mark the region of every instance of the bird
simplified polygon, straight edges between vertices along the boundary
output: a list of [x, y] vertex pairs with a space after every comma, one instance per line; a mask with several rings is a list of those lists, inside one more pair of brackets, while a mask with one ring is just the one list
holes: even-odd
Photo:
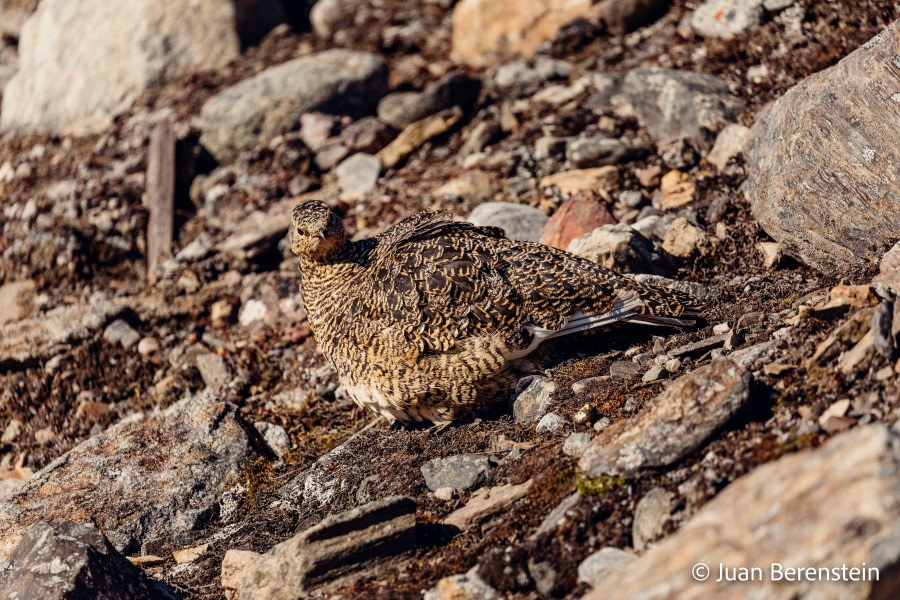
[[318, 348], [333, 363], [341, 383], [355, 403], [387, 418], [390, 423], [430, 422], [443, 430], [464, 415], [509, 396], [518, 381], [517, 366], [543, 342], [619, 323], [684, 327], [692, 325], [701, 307], [693, 297], [677, 291], [642, 284], [584, 258], [543, 244], [508, 239], [502, 229], [454, 220], [448, 212], [425, 211], [407, 217], [375, 237], [351, 241], [341, 217], [320, 200], [310, 200], [294, 206], [289, 234], [292, 251], [299, 256], [300, 292]]

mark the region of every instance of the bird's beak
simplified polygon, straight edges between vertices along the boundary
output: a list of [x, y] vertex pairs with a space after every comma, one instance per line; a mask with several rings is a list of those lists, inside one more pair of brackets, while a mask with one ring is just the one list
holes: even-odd
[[318, 237], [323, 240], [326, 238], [326, 235], [324, 231], [320, 231], [318, 234]]

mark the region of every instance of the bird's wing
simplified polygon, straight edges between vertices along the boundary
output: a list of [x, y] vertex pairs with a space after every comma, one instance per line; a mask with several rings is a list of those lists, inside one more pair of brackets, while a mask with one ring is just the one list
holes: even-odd
[[420, 352], [444, 352], [452, 350], [460, 341], [479, 336], [491, 336], [521, 319], [521, 300], [503, 275], [506, 268], [497, 252], [492, 251], [494, 244], [503, 239], [502, 229], [477, 227], [468, 223], [452, 221], [447, 215], [439, 213], [421, 213], [403, 221], [380, 236], [369, 267], [373, 288], [374, 302], [380, 309], [380, 321], [387, 328], [402, 332], [405, 339], [417, 346]]

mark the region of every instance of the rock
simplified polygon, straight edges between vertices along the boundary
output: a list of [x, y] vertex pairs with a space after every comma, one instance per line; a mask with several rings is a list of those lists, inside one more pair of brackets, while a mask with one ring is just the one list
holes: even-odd
[[846, 321], [834, 330], [819, 344], [808, 362], [809, 366], [823, 364], [835, 358], [848, 346], [856, 344], [871, 330], [871, 321], [875, 310], [869, 307], [856, 312]]
[[789, 7], [794, 4], [795, 0], [763, 0], [762, 4], [764, 8], [768, 11], [773, 12], [781, 10]]
[[611, 363], [609, 372], [610, 377], [615, 380], [622, 380], [626, 381], [641, 375], [642, 368], [641, 365], [631, 361], [620, 361], [622, 360]]
[[609, 576], [638, 559], [635, 555], [613, 547], [605, 547], [587, 557], [579, 564], [577, 572], [579, 581], [585, 583], [594, 588], [601, 588]]
[[725, 345], [729, 332], [719, 334], [693, 342], [679, 346], [667, 352], [669, 356], [676, 358], [688, 356], [698, 356]]
[[535, 242], [539, 241], [543, 229], [548, 221], [548, 217], [538, 209], [526, 205], [503, 202], [486, 202], [474, 207], [467, 220], [472, 224], [483, 227], [487, 226], [498, 227], [503, 229], [509, 239]]
[[535, 141], [534, 148], [534, 155], [535, 159], [540, 161], [547, 160], [553, 157], [566, 154], [568, 142], [568, 138], [564, 138], [548, 136], [542, 136]]
[[364, 194], [374, 190], [381, 170], [381, 162], [374, 156], [363, 153], [357, 153], [342, 161], [335, 170], [342, 192], [352, 194]]
[[700, 157], [697, 151], [687, 139], [679, 138], [658, 144], [657, 151], [664, 164], [671, 169], [687, 170], [695, 166], [699, 162]]
[[472, 526], [481, 522], [500, 511], [505, 509], [518, 500], [524, 497], [528, 493], [534, 481], [530, 479], [520, 484], [516, 485], [511, 484], [481, 489], [475, 492], [464, 506], [454, 511], [443, 520], [444, 524], [453, 526], [461, 530], [465, 530]]
[[671, 259], [655, 247], [653, 243], [628, 225], [618, 224], [616, 225], [604, 225], [572, 241], [568, 246], [567, 251], [595, 262], [605, 267], [626, 273], [642, 273], [665, 274], [671, 271]]
[[513, 406], [513, 413], [515, 421], [520, 423], [537, 421], [547, 412], [552, 404], [552, 396], [557, 388], [556, 383], [546, 377], [538, 376], [530, 376], [519, 381]]
[[560, 415], [554, 412], [550, 412], [543, 415], [540, 419], [536, 427], [536, 432], [539, 434], [554, 434], [560, 432], [566, 425], [566, 420]]
[[643, 168], [635, 169], [635, 175], [643, 188], [647, 189], [657, 187], [660, 183], [660, 179], [661, 167], [657, 165], [653, 165]]
[[255, 422], [254, 427], [262, 436], [266, 443], [276, 456], [283, 458], [286, 453], [291, 449], [292, 445], [290, 437], [285, 429], [281, 426], [266, 422]]
[[578, 464], [588, 477], [633, 473], [641, 469], [661, 467], [672, 464], [697, 448], [740, 409], [749, 396], [750, 372], [728, 360], [720, 360], [699, 368], [675, 380], [663, 392], [650, 402], [632, 419], [618, 421], [595, 438]]
[[782, 243], [786, 253], [825, 273], [843, 274], [870, 264], [896, 241], [900, 223], [900, 174], [894, 167], [900, 159], [896, 141], [900, 135], [900, 103], [890, 99], [897, 95], [895, 58], [900, 37], [900, 22], [895, 22], [876, 37], [832, 67], [811, 75], [789, 90], [755, 121], [746, 152], [748, 170], [747, 191], [753, 214], [772, 239]]
[[581, 193], [567, 199], [554, 213], [544, 227], [540, 239], [540, 243], [561, 249], [566, 249], [572, 240], [588, 233], [598, 227], [616, 222], [604, 204], [600, 203], [595, 195], [587, 193]]
[[253, 211], [238, 223], [234, 231], [218, 245], [217, 249], [222, 252], [244, 258], [252, 258], [272, 249], [288, 230], [289, 220], [285, 219], [284, 215], [289, 214], [298, 199], [291, 198], [271, 203], [267, 209]]
[[577, 457], [581, 457], [587, 448], [593, 436], [589, 433], [585, 432], [577, 432], [569, 435], [563, 445], [563, 452], [568, 456]]
[[16, 441], [21, 433], [23, 426], [23, 421], [14, 418], [9, 420], [3, 432], [2, 437], [0, 437], [0, 443], [5, 444], [10, 444]]
[[387, 89], [387, 66], [381, 58], [369, 53], [343, 49], [333, 49], [299, 58], [271, 67], [220, 92], [208, 100], [202, 107], [199, 122], [201, 133], [200, 142], [221, 162], [231, 162], [242, 152], [266, 143], [277, 135], [296, 129], [303, 113], [318, 111], [355, 116], [370, 114]]
[[90, 523], [75, 523], [65, 520], [50, 522], [38, 521], [27, 528], [21, 540], [12, 552], [0, 576], [0, 596], [10, 599], [39, 598], [43, 600], [66, 600], [72, 598], [102, 598], [112, 600], [150, 599], [158, 597], [155, 588], [140, 571], [116, 551], [96, 526]]
[[617, 35], [621, 35], [653, 22], [663, 15], [669, 9], [670, 0], [602, 0], [597, 7], [597, 13], [599, 18], [606, 26], [609, 31]]
[[57, 438], [56, 434], [50, 427], [46, 427], [36, 430], [34, 433], [34, 437], [35, 441], [38, 445], [45, 446], [50, 444], [54, 442]]
[[731, 94], [728, 85], [717, 77], [705, 74], [657, 68], [638, 68], [630, 71], [624, 81], [623, 91], [633, 107], [641, 123], [657, 143], [663, 143], [684, 138], [703, 155], [709, 150], [717, 132], [737, 117], [743, 109], [743, 102]]
[[900, 293], [900, 241], [889, 250], [883, 256], [879, 264], [879, 275], [874, 278], [873, 282], [876, 283], [880, 282], [885, 284], [896, 294]]
[[632, 531], [632, 537], [635, 550], [641, 552], [647, 548], [649, 544], [662, 537], [668, 524], [671, 520], [671, 514], [676, 504], [676, 498], [674, 494], [660, 487], [654, 487], [643, 496], [636, 506]]
[[529, 58], [543, 42], [552, 40], [564, 25], [578, 18], [589, 18], [593, 11], [590, 0], [511, 0], [502, 4], [489, 0], [462, 0], [454, 8], [452, 18], [451, 56], [453, 60], [478, 68], [500, 63], [503, 59], [516, 54]]
[[197, 367], [204, 382], [208, 389], [213, 390], [218, 390], [228, 383], [231, 379], [228, 367], [223, 357], [211, 352], [206, 352], [196, 356], [195, 361]]
[[335, 32], [353, 23], [355, 13], [363, 2], [359, 0], [316, 0], [309, 12], [309, 20], [313, 30], [318, 36], [328, 39], [332, 37]]
[[690, 20], [691, 28], [698, 34], [706, 38], [715, 38], [730, 40], [744, 33], [759, 24], [762, 14], [762, 8], [763, 0], [707, 0], [695, 10]]
[[206, 553], [209, 546], [208, 542], [197, 546], [180, 549], [172, 552], [173, 558], [177, 564], [189, 563], [195, 561]]
[[391, 496], [339, 514], [328, 516], [316, 525], [277, 545], [248, 564], [237, 579], [241, 600], [286, 600], [305, 595], [306, 590], [345, 575], [353, 571], [415, 548], [416, 504], [410, 497]]
[[783, 252], [782, 245], [776, 242], [757, 242], [756, 247], [762, 256], [763, 266], [767, 269], [775, 268], [783, 259]]
[[537, 590], [543, 597], [551, 597], [556, 586], [557, 580], [559, 574], [552, 564], [548, 561], [538, 559], [534, 557], [529, 557], [527, 564], [529, 574], [534, 582]]
[[[841, 598], [891, 598], [895, 588], [892, 576], [900, 555], [896, 527], [900, 514], [895, 491], [900, 485], [900, 436], [881, 425], [857, 428], [834, 437], [819, 448], [798, 452], [761, 466], [736, 481], [703, 506], [680, 530], [610, 577], [585, 598], [618, 600], [646, 595], [647, 590], [665, 590], [666, 597], [728, 599], [752, 594], [766, 598], [820, 598], [825, 585]], [[819, 580], [826, 575], [817, 568], [827, 568], [830, 577], [839, 578], [842, 565], [846, 565], [845, 578], [852, 568], [874, 568], [880, 570], [879, 582], [871, 571], [851, 585], [810, 581], [794, 571], [793, 582], [783, 578], [787, 568], [812, 567]], [[765, 570], [754, 583], [724, 580], [714, 584], [720, 562], [731, 568], [760, 567]], [[690, 571], [699, 562], [713, 567], [711, 581], [696, 581]], [[773, 580], [773, 569], [782, 568], [781, 580]]]
[[887, 360], [892, 360], [897, 352], [899, 340], [893, 331], [900, 331], [900, 322], [895, 322], [900, 316], [900, 304], [895, 300], [884, 300], [876, 309], [872, 317], [873, 346], [877, 353]]
[[242, 279], [240, 296], [241, 302], [241, 309], [238, 314], [238, 322], [244, 327], [254, 330], [267, 326], [277, 331], [288, 332], [304, 326], [306, 321], [306, 311], [295, 294], [299, 288], [299, 273], [280, 271], [259, 274], [245, 274]]
[[456, 178], [452, 179], [434, 191], [434, 195], [441, 198], [458, 201], [465, 200], [477, 203], [486, 202], [496, 196], [497, 184], [491, 173], [478, 169], [466, 171]]
[[671, 224], [664, 238], [662, 246], [665, 251], [674, 256], [681, 258], [686, 258], [701, 252], [708, 243], [708, 238], [703, 230], [689, 223], [685, 217], [678, 217]]
[[662, 364], [654, 364], [642, 377], [642, 383], [650, 383], [655, 382], [666, 377], [668, 374], [666, 367]]
[[261, 555], [252, 551], [229, 549], [225, 554], [222, 561], [220, 581], [226, 600], [238, 600], [240, 597], [240, 577], [246, 567]]
[[608, 194], [617, 190], [619, 183], [619, 170], [614, 165], [589, 169], [583, 169], [560, 172], [542, 178], [539, 185], [542, 190], [557, 189], [563, 197], [583, 192], [600, 192], [602, 196], [604, 192]]
[[0, 285], [0, 327], [8, 323], [18, 321], [30, 315], [35, 308], [34, 304], [36, 285], [33, 280], [27, 280], [13, 281]]
[[393, 131], [375, 117], [369, 116], [357, 120], [344, 128], [340, 134], [340, 140], [343, 146], [351, 152], [373, 153], [379, 151], [393, 139]]
[[465, 111], [469, 110], [477, 99], [481, 89], [481, 80], [459, 72], [451, 72], [427, 87], [421, 92], [399, 92], [387, 95], [378, 103], [378, 118], [394, 128], [402, 130], [415, 122], [446, 109], [458, 106]]
[[441, 488], [449, 488], [457, 493], [471, 489], [479, 485], [486, 477], [494, 465], [489, 456], [478, 454], [460, 454], [444, 458], [432, 459], [422, 465], [421, 471], [428, 488], [433, 492]]
[[662, 194], [662, 199], [660, 203], [659, 208], [664, 211], [680, 208], [693, 202], [696, 190], [696, 186], [690, 174], [675, 170], [671, 170], [662, 177], [660, 187]]
[[430, 589], [424, 593], [423, 600], [500, 600], [501, 595], [482, 580], [478, 575], [476, 566], [464, 574], [445, 577], [441, 579]]
[[59, 307], [33, 317], [10, 323], [0, 328], [0, 365], [11, 363], [27, 363], [32, 361], [50, 358], [74, 344], [91, 336], [122, 312], [123, 308], [102, 296], [98, 295], [85, 304], [76, 304]]
[[717, 137], [712, 149], [707, 157], [708, 162], [716, 167], [719, 172], [723, 171], [731, 159], [738, 156], [742, 156], [745, 148], [750, 138], [750, 128], [734, 123], [730, 123], [724, 127]]
[[839, 358], [838, 367], [841, 372], [846, 375], [852, 375], [862, 366], [863, 362], [871, 356], [875, 352], [874, 341], [874, 332], [870, 329], [853, 347]]
[[829, 426], [829, 420], [834, 419], [842, 419], [846, 414], [850, 407], [850, 400], [844, 399], [833, 403], [819, 416], [818, 423], [823, 429], [828, 430]]
[[593, 137], [575, 140], [567, 145], [566, 154], [569, 161], [578, 169], [614, 165], [620, 162], [628, 153], [628, 148], [618, 139], [601, 136]]
[[120, 345], [124, 348], [127, 349], [140, 341], [141, 335], [123, 319], [116, 319], [105, 328], [103, 335], [103, 339], [108, 343], [112, 345]]
[[462, 111], [458, 106], [440, 112], [413, 123], [403, 130], [400, 135], [384, 148], [376, 155], [385, 168], [392, 168], [405, 159], [413, 152], [429, 140], [448, 131], [458, 123], [462, 117]]
[[148, 0], [133, 0], [126, 11], [104, 0], [48, 0], [40, 3], [23, 28], [19, 46], [19, 70], [5, 87], [0, 115], [0, 131], [17, 133], [34, 132], [82, 135], [100, 132], [111, 125], [114, 117], [124, 112], [151, 85], [184, 71], [218, 69], [239, 56], [239, 41], [235, 26], [236, 11], [233, 3], [227, 0], [203, 0], [189, 4]]
[[39, 471], [15, 492], [0, 503], [0, 560], [5, 560], [28, 526], [39, 520], [82, 519], [95, 521], [119, 552], [131, 553], [139, 549], [149, 553], [202, 523], [212, 514], [222, 493], [240, 477], [246, 464], [258, 456], [235, 407], [217, 400], [215, 396], [204, 394], [183, 400], [153, 416], [140, 420], [117, 424], [83, 442]]
[[304, 144], [313, 152], [318, 152], [324, 148], [329, 142], [333, 140], [334, 135], [339, 128], [341, 118], [337, 115], [327, 114], [319, 112], [310, 112], [300, 115], [299, 119], [300, 127], [299, 135]]

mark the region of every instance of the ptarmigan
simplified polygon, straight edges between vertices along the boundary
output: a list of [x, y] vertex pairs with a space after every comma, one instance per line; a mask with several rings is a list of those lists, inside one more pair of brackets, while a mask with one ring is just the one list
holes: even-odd
[[312, 330], [322, 352], [333, 362], [341, 381], [355, 402], [395, 421], [429, 421], [446, 427], [461, 412], [507, 396], [516, 383], [515, 365], [544, 341], [617, 322], [678, 326], [689, 325], [697, 309], [694, 299], [676, 292], [643, 285], [585, 259], [548, 246], [506, 239], [501, 229], [453, 221], [447, 213], [424, 212], [405, 219], [377, 237], [350, 242], [341, 218], [320, 201], [308, 201], [293, 208], [291, 242], [293, 251], [300, 256], [301, 290]]

